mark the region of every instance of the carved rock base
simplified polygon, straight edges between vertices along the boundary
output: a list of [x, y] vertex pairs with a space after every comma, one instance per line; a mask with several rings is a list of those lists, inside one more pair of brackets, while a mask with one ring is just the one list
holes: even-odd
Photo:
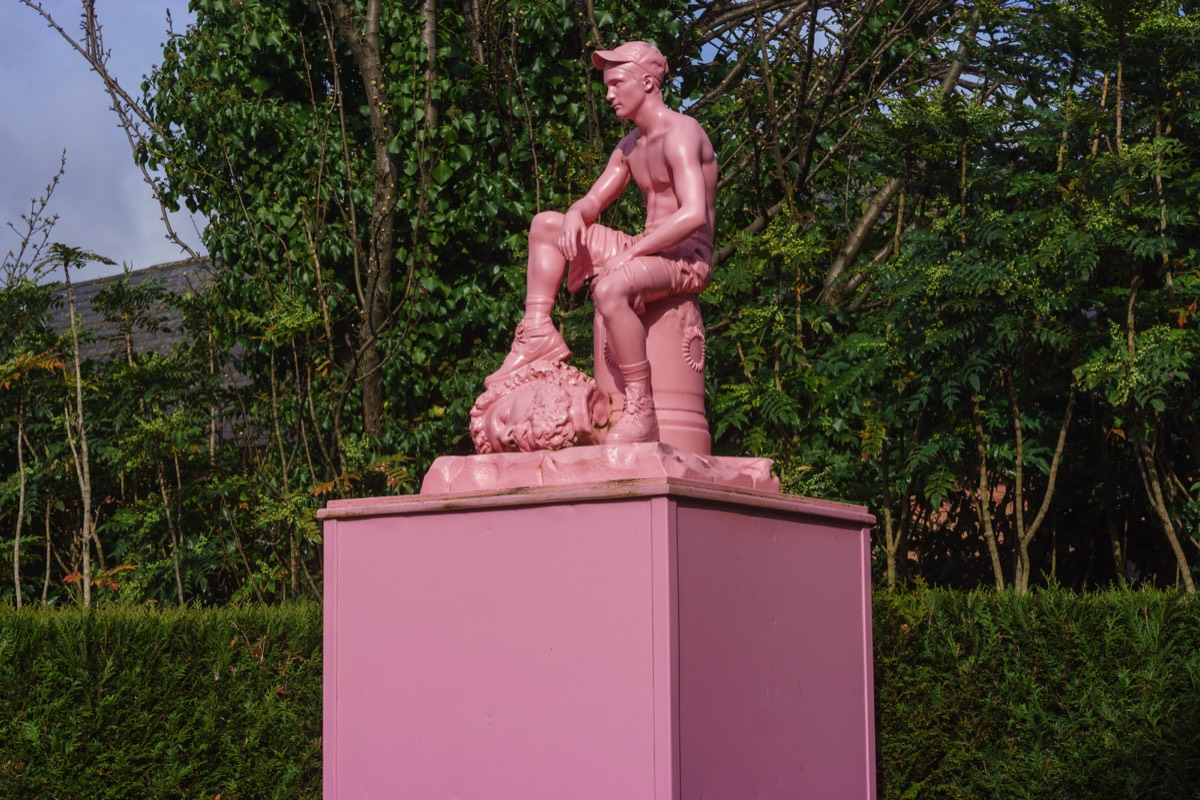
[[576, 484], [593, 484], [651, 478], [661, 478], [769, 492], [779, 492], [779, 481], [770, 472], [772, 460], [763, 458], [742, 458], [698, 455], [661, 443], [573, 447], [562, 450], [463, 456], [444, 456], [437, 459], [423, 479], [421, 495], [460, 493], [482, 491], [497, 492]]

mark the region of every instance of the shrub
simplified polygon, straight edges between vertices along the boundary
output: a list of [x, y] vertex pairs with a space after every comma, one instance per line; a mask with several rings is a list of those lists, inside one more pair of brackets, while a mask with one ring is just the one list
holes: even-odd
[[1082, 595], [1047, 589], [1024, 597], [1008, 593], [932, 591], [877, 593], [875, 601], [875, 662], [881, 798], [1104, 798], [1197, 798], [1200, 792], [1200, 605], [1193, 598], [1170, 592], [1116, 592]]
[[[1083, 594], [1044, 589], [1026, 597], [988, 592], [918, 591], [876, 594], [874, 607], [876, 708], [880, 798], [1004, 798], [1197, 798], [1200, 789], [1200, 602], [1177, 593], [1152, 591]], [[96, 611], [0, 609], [0, 798], [218, 798], [318, 798], [321, 794], [321, 610], [302, 603], [283, 607], [149, 610], [114, 607]]]
[[177, 609], [158, 611], [124, 608], [97, 610], [0, 610], [0, 796], [7, 798], [76, 798], [126, 800], [130, 798], [315, 798], [320, 796], [321, 742], [321, 614], [319, 606], [307, 604], [273, 608]]

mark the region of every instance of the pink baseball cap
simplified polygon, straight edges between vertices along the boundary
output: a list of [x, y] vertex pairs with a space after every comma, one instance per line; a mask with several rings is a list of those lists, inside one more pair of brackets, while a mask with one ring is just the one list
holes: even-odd
[[667, 70], [667, 64], [664, 57], [657, 47], [644, 41], [634, 41], [625, 43], [610, 51], [598, 51], [592, 54], [592, 63], [598, 69], [602, 70], [609, 66], [614, 66], [632, 64], [657, 80], [660, 87], [664, 81]]

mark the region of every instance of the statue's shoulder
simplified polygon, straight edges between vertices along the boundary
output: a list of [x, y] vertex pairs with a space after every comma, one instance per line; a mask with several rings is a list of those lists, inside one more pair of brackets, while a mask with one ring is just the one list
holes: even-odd
[[674, 112], [673, 124], [677, 131], [686, 132], [690, 134], [707, 140], [707, 134], [700, 122], [692, 116], [682, 112]]
[[709, 137], [700, 122], [693, 117], [681, 112], [672, 111], [668, 125], [665, 129], [663, 138], [669, 147], [682, 154], [700, 153], [703, 161], [705, 152], [710, 154], [713, 150]]

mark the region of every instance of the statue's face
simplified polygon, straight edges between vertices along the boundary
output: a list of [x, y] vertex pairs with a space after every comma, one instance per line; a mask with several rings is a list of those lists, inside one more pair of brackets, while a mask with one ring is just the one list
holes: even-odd
[[645, 73], [625, 65], [608, 66], [604, 71], [604, 82], [607, 88], [606, 98], [619, 119], [628, 119], [633, 117], [644, 101], [648, 93], [647, 82], [652, 80]]
[[483, 418], [483, 432], [494, 452], [553, 450], [573, 444], [594, 444], [598, 442], [597, 426], [608, 422], [610, 402], [606, 394], [592, 385], [550, 385], [536, 382], [519, 386], [499, 399], [488, 409]]

